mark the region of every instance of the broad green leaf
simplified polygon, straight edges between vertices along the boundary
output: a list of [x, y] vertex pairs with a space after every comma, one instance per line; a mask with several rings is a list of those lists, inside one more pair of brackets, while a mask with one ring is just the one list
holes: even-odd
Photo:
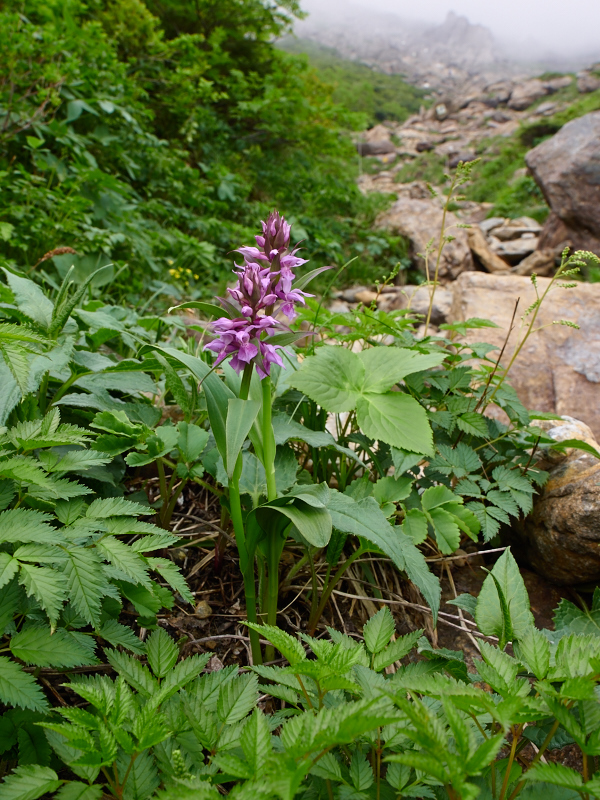
[[290, 520], [308, 543], [319, 548], [325, 547], [328, 543], [331, 536], [332, 528], [331, 516], [326, 508], [316, 507], [300, 500], [296, 500], [296, 502], [279, 505], [262, 505], [256, 511], [256, 516], [261, 527], [265, 527], [266, 519], [273, 514], [282, 515]]
[[355, 407], [360, 394], [358, 387], [364, 384], [365, 370], [364, 365], [356, 354], [340, 346], [327, 346], [319, 349], [316, 355], [306, 358], [299, 369], [288, 381], [289, 385], [302, 392], [323, 407], [332, 412], [350, 411]]
[[358, 457], [354, 451], [349, 448], [339, 445], [330, 432], [326, 431], [315, 431], [289, 418], [287, 415], [275, 412], [272, 421], [275, 439], [277, 445], [281, 445], [291, 440], [299, 440], [305, 442], [312, 447], [321, 448], [330, 447], [345, 455], [362, 466], [364, 466], [363, 462]]
[[386, 606], [370, 618], [363, 628], [363, 634], [366, 646], [370, 653], [376, 654], [385, 648], [395, 630], [395, 623], [389, 610]]
[[358, 356], [364, 367], [364, 381], [361, 387], [363, 392], [383, 393], [399, 382], [407, 375], [426, 370], [441, 364], [446, 356], [446, 352], [423, 354], [417, 351], [385, 346], [381, 346], [362, 350]]
[[500, 597], [493, 576], [497, 579], [507, 604], [512, 628], [515, 638], [519, 640], [526, 636], [533, 624], [533, 616], [530, 611], [528, 594], [517, 564], [508, 548], [498, 560], [492, 570], [492, 574], [487, 576], [482, 586], [478, 599], [475, 618], [481, 632], [487, 635], [494, 635], [500, 638], [505, 628]]
[[456, 551], [460, 545], [461, 531], [459, 527], [456, 523], [456, 519], [453, 515], [442, 508], [437, 507], [426, 513], [434, 529], [437, 543], [442, 553], [448, 555]]
[[186, 463], [194, 462], [198, 460], [200, 455], [205, 448], [209, 438], [209, 432], [201, 428], [197, 425], [181, 421], [179, 424], [179, 436], [177, 445]]
[[37, 765], [18, 766], [14, 771], [7, 775], [0, 786], [0, 795], [3, 800], [35, 800], [48, 793], [56, 791], [62, 783], [55, 772], [50, 768]]
[[455, 418], [459, 429], [465, 433], [478, 437], [488, 437], [489, 431], [487, 424], [486, 419], [483, 415], [476, 412], [467, 412]]
[[177, 661], [179, 650], [169, 635], [161, 628], [152, 632], [147, 642], [147, 650], [148, 662], [155, 676], [160, 678], [164, 677], [174, 666]]
[[440, 484], [440, 485], [428, 488], [423, 493], [421, 499], [422, 506], [425, 511], [429, 511], [440, 506], [450, 503], [462, 503], [462, 499], [454, 494], [450, 489], [445, 486]]
[[390, 392], [383, 394], [369, 393], [359, 396], [356, 404], [357, 420], [362, 431], [368, 437], [379, 440], [398, 448], [429, 455], [434, 453], [432, 432], [425, 409], [412, 397], [401, 392]]
[[405, 514], [401, 527], [403, 532], [412, 540], [415, 545], [421, 544], [427, 538], [428, 532], [428, 523], [427, 518], [423, 512], [416, 509], [409, 509]]
[[332, 519], [333, 526], [342, 532], [354, 534], [374, 544], [392, 560], [398, 569], [405, 572], [421, 591], [436, 619], [439, 606], [441, 590], [438, 579], [429, 571], [423, 555], [415, 546], [410, 538], [398, 527], [392, 527], [382, 513], [374, 498], [369, 497], [357, 502], [345, 495], [332, 491], [330, 500], [327, 507]]
[[52, 633], [48, 627], [31, 626], [11, 637], [10, 648], [14, 656], [27, 664], [44, 667], [55, 667], [70, 668], [92, 663], [96, 660], [90, 657], [89, 651], [81, 647], [76, 640], [63, 628], [59, 628]]
[[0, 701], [9, 706], [17, 706], [39, 712], [44, 713], [48, 710], [48, 704], [35, 679], [24, 671], [17, 663], [5, 657], [0, 657]]
[[43, 328], [48, 328], [52, 320], [53, 308], [53, 304], [38, 285], [33, 281], [17, 275], [3, 267], [8, 284], [14, 295], [16, 304], [20, 311]]
[[228, 409], [226, 423], [226, 453], [225, 464], [228, 477], [232, 477], [238, 456], [262, 405], [257, 401], [234, 398], [228, 400]]
[[55, 800], [101, 800], [103, 793], [102, 786], [97, 784], [88, 785], [77, 781], [73, 781], [63, 785], [56, 794]]

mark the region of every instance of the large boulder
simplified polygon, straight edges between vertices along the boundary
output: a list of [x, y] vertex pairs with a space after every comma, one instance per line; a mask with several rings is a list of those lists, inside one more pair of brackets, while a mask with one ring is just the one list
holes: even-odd
[[[557, 288], [550, 292], [539, 313], [535, 326], [545, 329], [532, 334], [510, 372], [509, 379], [526, 407], [539, 411], [573, 415], [588, 424], [596, 437], [600, 439], [600, 284], [582, 283], [575, 288], [567, 290]], [[454, 298], [449, 321], [463, 321], [472, 317], [487, 318], [501, 327], [472, 331], [468, 337], [469, 341], [487, 341], [501, 348], [508, 332], [517, 299], [519, 303], [516, 322], [505, 349], [502, 363], [506, 365], [512, 356], [519, 332], [519, 317], [537, 299], [530, 279], [511, 275], [492, 275], [479, 272], [463, 273], [452, 286]], [[578, 324], [581, 330], [551, 323], [562, 319]], [[540, 295], [544, 292], [550, 279], [537, 278]]]
[[[397, 185], [398, 199], [388, 210], [378, 217], [376, 227], [392, 231], [408, 238], [411, 246], [411, 255], [417, 268], [425, 274], [425, 261], [423, 257], [428, 243], [433, 237], [436, 247], [429, 259], [429, 266], [431, 279], [434, 273], [438, 239], [442, 227], [443, 209], [439, 198], [433, 198], [423, 182], [415, 182], [411, 184]], [[474, 269], [466, 229], [455, 227], [460, 222], [450, 211], [446, 217], [446, 226], [455, 239], [444, 247], [440, 262], [439, 277], [443, 280], [454, 280], [460, 273]]]
[[[533, 511], [519, 526], [517, 547], [537, 572], [559, 585], [575, 585], [600, 580], [600, 461], [592, 455], [570, 447], [564, 455], [551, 452], [548, 462], [540, 465], [549, 469], [549, 480], [539, 496], [535, 498]], [[578, 438], [599, 449], [591, 430], [578, 420], [565, 416], [562, 421], [546, 422], [547, 434], [558, 441]]]
[[512, 92], [507, 106], [515, 110], [525, 110], [537, 100], [545, 96], [548, 92], [547, 88], [541, 80], [537, 79], [532, 79], [516, 86]]
[[552, 211], [539, 245], [541, 247], [553, 247], [561, 240], [568, 239], [574, 247], [600, 252], [600, 110], [569, 122], [553, 137], [541, 143], [526, 155], [526, 162]]

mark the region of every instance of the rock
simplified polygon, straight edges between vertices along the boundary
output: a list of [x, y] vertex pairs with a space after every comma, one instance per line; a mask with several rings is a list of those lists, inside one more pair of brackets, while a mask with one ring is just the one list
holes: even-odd
[[485, 233], [488, 233], [497, 228], [505, 223], [505, 218], [497, 217], [492, 217], [482, 221], [479, 225], [480, 229]]
[[511, 96], [512, 90], [512, 84], [509, 82], [500, 82], [486, 87], [484, 102], [488, 105], [494, 107], [501, 104], [506, 104]]
[[487, 270], [487, 271], [493, 273], [509, 272], [509, 264], [501, 258], [490, 248], [484, 235], [478, 226], [468, 229], [468, 241], [472, 252]]
[[537, 107], [535, 111], [537, 114], [544, 115], [551, 115], [557, 109], [557, 104], [553, 102], [544, 102]]
[[213, 612], [211, 607], [206, 600], [202, 600], [197, 603], [195, 611], [196, 616], [202, 619], [207, 618], [211, 616]]
[[439, 121], [445, 120], [448, 116], [449, 111], [447, 105], [443, 103], [440, 103], [435, 106], [435, 116]]
[[333, 314], [344, 314], [349, 312], [350, 308], [348, 304], [339, 299], [331, 302], [331, 303], [328, 307], [329, 312]]
[[362, 156], [373, 156], [394, 153], [396, 149], [395, 146], [391, 140], [377, 140], [379, 141], [363, 142], [358, 142], [356, 146], [358, 153]]
[[556, 258], [561, 251], [554, 248], [544, 248], [535, 251], [521, 261], [517, 266], [513, 268], [512, 273], [516, 275], [527, 276], [534, 273], [539, 276], [547, 276], [551, 274], [556, 265]]
[[556, 219], [549, 219], [547, 225], [553, 229], [543, 237], [543, 246], [553, 246], [557, 237], [561, 240], [570, 239], [575, 247], [587, 246], [582, 248], [600, 252], [600, 112], [596, 111], [569, 122], [556, 134], [533, 149], [526, 156], [526, 162], [553, 213], [565, 226], [560, 231]]
[[450, 156], [449, 160], [448, 165], [450, 169], [455, 169], [460, 162], [467, 163], [473, 161], [477, 159], [477, 155], [475, 153], [468, 151], [461, 151]]
[[519, 238], [528, 234], [537, 235], [542, 231], [542, 226], [535, 220], [528, 218], [522, 218], [518, 219], [510, 219], [505, 221], [503, 225], [493, 228], [493, 235], [502, 241], [506, 241]]
[[378, 296], [377, 292], [372, 291], [368, 290], [363, 290], [355, 293], [355, 299], [356, 301], [365, 305], [369, 305], [376, 300]]
[[[425, 262], [423, 257], [428, 243], [433, 236], [436, 242], [441, 230], [443, 213], [440, 203], [429, 195], [426, 185], [417, 182], [404, 186], [414, 190], [403, 193], [389, 209], [377, 218], [376, 227], [394, 231], [409, 238], [413, 259], [418, 269], [425, 273]], [[446, 219], [446, 226], [451, 228], [451, 232], [456, 238], [444, 248], [441, 258], [439, 276], [442, 280], [455, 279], [461, 272], [474, 269], [465, 229], [455, 227], [459, 221], [453, 213], [448, 212]], [[435, 258], [430, 259], [430, 268], [432, 277]]]
[[364, 286], [358, 286], [360, 287], [355, 287], [344, 290], [341, 294], [341, 299], [347, 303], [352, 303], [359, 302], [357, 299], [357, 294], [364, 291], [368, 291], [368, 287]]
[[[424, 286], [407, 285], [403, 287], [389, 287], [392, 291], [382, 293], [377, 306], [386, 311], [409, 308], [416, 313], [426, 316], [430, 300], [430, 287]], [[431, 320], [432, 324], [439, 325], [447, 321], [453, 302], [453, 294], [451, 290], [438, 286], [435, 292]]]
[[[598, 399], [600, 388], [600, 284], [583, 283], [570, 290], [555, 289], [550, 293], [539, 312], [536, 327], [549, 326], [531, 336], [511, 370], [509, 379], [526, 408], [546, 412], [573, 415], [587, 424], [596, 437], [600, 437], [600, 406]], [[488, 318], [501, 327], [470, 332], [467, 337], [468, 341], [487, 341], [501, 348], [507, 335], [517, 298], [520, 298], [515, 328], [510, 336], [502, 361], [506, 365], [513, 354], [519, 327], [518, 318], [537, 297], [528, 277], [493, 275], [480, 272], [469, 272], [461, 275], [451, 287], [454, 295], [449, 321], [463, 321], [472, 317]], [[563, 319], [580, 324], [580, 331], [551, 323]], [[544, 292], [549, 282], [549, 278], [538, 278], [540, 295]]]
[[498, 123], [504, 123], [510, 121], [511, 117], [505, 113], [501, 111], [497, 110], [491, 115], [490, 119]]
[[537, 100], [546, 95], [547, 90], [541, 80], [537, 79], [532, 79], [516, 86], [512, 92], [508, 104], [509, 108], [516, 110], [525, 110]]
[[416, 151], [420, 153], [430, 151], [434, 149], [434, 144], [429, 141], [418, 141], [415, 147]]
[[[519, 526], [525, 555], [535, 570], [558, 585], [576, 585], [600, 580], [600, 460], [580, 450], [569, 448], [565, 456], [557, 455], [561, 462], [550, 469], [549, 479], [541, 493], [534, 501], [533, 512]], [[563, 417], [565, 424], [556, 423], [547, 433], [560, 442], [570, 438], [582, 438], [597, 449], [599, 448], [589, 427], [570, 417]]]
[[[582, 421], [564, 414], [559, 420], [543, 420], [535, 421], [535, 426], [543, 430], [545, 434], [558, 442], [575, 439], [583, 441], [595, 448], [600, 449], [591, 429]], [[577, 458], [582, 455], [582, 451], [577, 448], [566, 448], [563, 453], [549, 448], [541, 448], [538, 465], [546, 471], [569, 458]]]
[[560, 90], [560, 89], [565, 88], [571, 84], [573, 79], [568, 75], [559, 77], [543, 82], [543, 86], [548, 93], [553, 93]]
[[532, 234], [526, 234], [520, 238], [506, 241], [501, 241], [497, 239], [492, 243], [493, 250], [501, 257], [506, 259], [509, 263], [513, 264], [523, 259], [537, 249], [539, 239]]
[[600, 77], [588, 71], [582, 71], [577, 74], [577, 90], [581, 93], [587, 93], [595, 91], [600, 88]]

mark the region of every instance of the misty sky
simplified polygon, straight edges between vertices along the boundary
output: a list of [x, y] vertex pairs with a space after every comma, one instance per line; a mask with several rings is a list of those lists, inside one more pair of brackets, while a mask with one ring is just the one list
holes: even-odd
[[519, 44], [532, 40], [543, 47], [558, 53], [570, 54], [574, 52], [600, 52], [600, 0], [417, 0], [325, 0], [302, 0], [302, 6], [305, 10], [310, 11], [346, 5], [361, 6], [369, 9], [393, 12], [402, 17], [441, 23], [449, 10], [468, 17], [470, 22], [487, 25], [499, 39]]

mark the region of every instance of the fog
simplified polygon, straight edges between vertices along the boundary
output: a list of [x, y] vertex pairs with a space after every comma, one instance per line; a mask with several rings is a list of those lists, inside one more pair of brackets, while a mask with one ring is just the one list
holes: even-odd
[[368, 11], [391, 12], [406, 20], [417, 20], [432, 23], [442, 23], [449, 11], [466, 16], [471, 23], [484, 25], [489, 28], [500, 43], [513, 53], [523, 56], [530, 50], [532, 56], [551, 54], [561, 57], [600, 58], [600, 0], [487, 0], [421, 0], [417, 3], [411, 0], [302, 0], [302, 7], [316, 17], [338, 15], [343, 15], [345, 9], [361, 7], [366, 10], [365, 21], [368, 25]]

